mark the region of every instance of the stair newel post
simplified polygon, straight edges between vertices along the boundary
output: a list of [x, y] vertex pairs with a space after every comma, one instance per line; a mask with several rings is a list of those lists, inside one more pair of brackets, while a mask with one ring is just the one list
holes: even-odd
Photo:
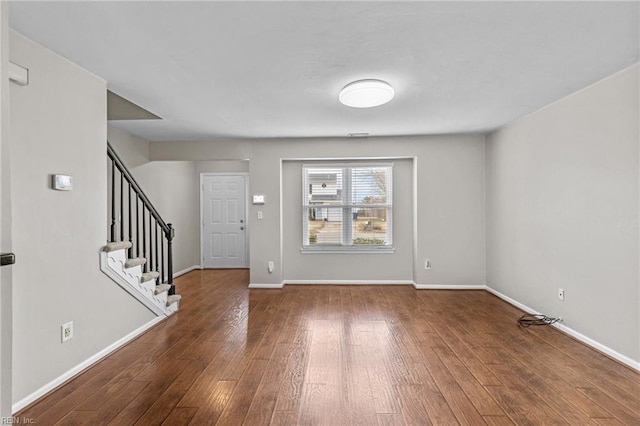
[[111, 242], [116, 242], [116, 218], [115, 195], [115, 163], [112, 159], [111, 162], [111, 217], [110, 238]]
[[167, 267], [168, 271], [167, 272], [168, 276], [167, 283], [171, 285], [171, 287], [168, 293], [170, 295], [175, 294], [175, 287], [173, 284], [173, 272], [172, 249], [172, 241], [174, 237], [174, 229], [171, 223], [167, 224], [168, 229], [166, 233], [167, 243], [167, 248], [168, 262]]
[[124, 241], [124, 176], [121, 172], [120, 175], [120, 241]]
[[132, 210], [131, 197], [132, 193], [131, 182], [128, 185], [128, 196], [127, 200], [128, 208], [128, 241], [132, 244], [128, 251], [128, 257], [131, 258], [133, 257], [133, 249], [132, 228], [133, 224], [132, 219]]

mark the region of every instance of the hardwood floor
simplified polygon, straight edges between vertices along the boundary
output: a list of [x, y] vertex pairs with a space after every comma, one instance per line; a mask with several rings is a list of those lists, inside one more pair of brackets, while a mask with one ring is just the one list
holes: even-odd
[[607, 425], [640, 425], [640, 375], [550, 327], [520, 328], [515, 323], [522, 312], [485, 291], [416, 290], [408, 286], [287, 286], [281, 290], [247, 290], [247, 270], [207, 270], [192, 272], [176, 280], [183, 299], [179, 312], [18, 414], [40, 424], [241, 425], [426, 425], [430, 424], [509, 425]]

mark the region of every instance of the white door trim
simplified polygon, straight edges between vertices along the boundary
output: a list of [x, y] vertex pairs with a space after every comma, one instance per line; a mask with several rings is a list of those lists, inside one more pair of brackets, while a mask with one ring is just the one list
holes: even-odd
[[245, 217], [244, 219], [246, 232], [245, 233], [245, 263], [244, 268], [248, 268], [250, 264], [249, 254], [250, 255], [249, 243], [250, 225], [249, 227], [248, 215], [250, 203], [249, 202], [249, 173], [247, 172], [226, 173], [216, 172], [201, 172], [199, 182], [200, 206], [199, 231], [200, 245], [200, 263], [202, 268], [204, 268], [204, 255], [205, 251], [203, 233], [204, 213], [203, 194], [204, 176], [243, 176], [245, 183]]

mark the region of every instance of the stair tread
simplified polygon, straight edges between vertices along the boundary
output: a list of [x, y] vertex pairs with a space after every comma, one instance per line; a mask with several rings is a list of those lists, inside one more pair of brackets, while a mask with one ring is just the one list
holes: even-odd
[[133, 267], [142, 265], [146, 263], [146, 258], [134, 258], [132, 259], [128, 259], [125, 263], [125, 268], [131, 268]]
[[103, 249], [104, 251], [109, 252], [123, 249], [127, 249], [131, 247], [132, 243], [128, 241], [119, 241], [115, 242], [109, 242]]
[[141, 277], [141, 282], [144, 282], [153, 280], [159, 277], [159, 272], [155, 271], [151, 271], [149, 272], [143, 273]]
[[177, 302], [181, 300], [182, 296], [180, 295], [175, 294], [175, 295], [168, 296], [167, 299], [166, 306], [170, 306], [172, 304]]
[[169, 284], [160, 284], [155, 287], [155, 294], [157, 295], [163, 292], [168, 291], [171, 287], [171, 285]]

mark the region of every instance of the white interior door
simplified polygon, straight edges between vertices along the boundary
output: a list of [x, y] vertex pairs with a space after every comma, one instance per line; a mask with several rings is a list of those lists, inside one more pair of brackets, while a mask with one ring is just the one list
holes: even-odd
[[247, 267], [246, 238], [246, 191], [244, 175], [206, 175], [202, 176], [202, 191], [201, 195], [202, 213], [202, 267], [207, 268], [238, 268]]

